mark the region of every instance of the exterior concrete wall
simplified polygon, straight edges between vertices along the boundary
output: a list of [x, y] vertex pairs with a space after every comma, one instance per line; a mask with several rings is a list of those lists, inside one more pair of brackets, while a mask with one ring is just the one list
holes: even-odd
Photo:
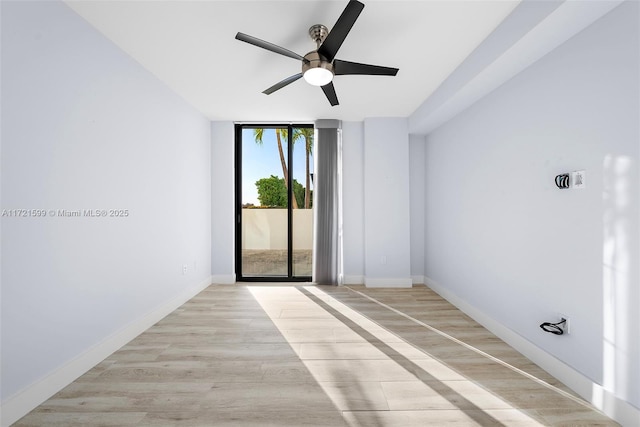
[[[287, 209], [242, 209], [242, 221], [243, 249], [287, 249]], [[313, 246], [313, 209], [297, 209], [293, 211], [293, 249], [304, 249], [311, 250]]]

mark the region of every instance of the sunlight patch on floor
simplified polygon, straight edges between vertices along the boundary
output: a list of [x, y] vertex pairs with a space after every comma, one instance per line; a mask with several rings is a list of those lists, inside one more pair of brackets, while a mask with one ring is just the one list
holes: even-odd
[[[482, 425], [487, 419], [498, 424], [537, 426], [543, 425], [498, 396], [466, 378], [418, 348], [314, 286], [297, 287], [249, 287], [250, 291], [303, 362], [314, 378], [344, 415], [350, 425], [365, 425], [378, 422], [394, 424], [406, 420], [410, 426], [420, 422], [426, 411], [432, 414], [430, 421], [462, 422], [466, 425]], [[430, 380], [420, 379], [404, 367], [408, 365], [418, 371], [422, 370]], [[303, 331], [308, 329], [316, 336], [305, 339]]]
[[358, 291], [351, 288], [347, 287], [351, 291], [415, 323], [426, 328], [455, 343], [511, 370], [549, 389], [565, 398], [567, 398], [587, 408], [592, 409], [590, 405], [585, 401], [571, 394], [540, 379], [533, 375], [483, 351], [438, 329], [433, 327], [373, 298]]

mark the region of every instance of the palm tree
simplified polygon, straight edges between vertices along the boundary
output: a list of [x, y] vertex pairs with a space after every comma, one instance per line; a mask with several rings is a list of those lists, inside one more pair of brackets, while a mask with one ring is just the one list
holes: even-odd
[[[285, 186], [289, 191], [288, 184], [289, 181], [288, 176], [288, 172], [283, 150], [282, 146], [281, 137], [288, 139], [288, 133], [287, 129], [282, 129], [276, 128], [275, 131], [277, 143], [278, 150], [284, 177]], [[262, 145], [263, 142], [264, 130], [263, 128], [254, 128], [253, 132], [255, 140], [258, 145]], [[297, 201], [295, 197], [292, 197], [292, 203], [294, 209], [298, 209]]]
[[311, 204], [311, 191], [310, 189], [311, 185], [310, 178], [310, 153], [312, 152], [313, 144], [314, 128], [296, 128], [294, 132], [294, 136], [293, 138], [294, 142], [302, 137], [305, 139], [305, 157], [306, 175], [305, 198], [305, 209], [309, 209]]

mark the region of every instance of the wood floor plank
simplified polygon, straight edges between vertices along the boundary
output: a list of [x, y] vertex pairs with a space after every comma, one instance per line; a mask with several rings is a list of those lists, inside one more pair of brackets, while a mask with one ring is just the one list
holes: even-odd
[[364, 287], [297, 286], [273, 284], [213, 285], [173, 312], [18, 421], [14, 426], [243, 426], [449, 426], [617, 426], [558, 381], [425, 286], [403, 289], [368, 289]]

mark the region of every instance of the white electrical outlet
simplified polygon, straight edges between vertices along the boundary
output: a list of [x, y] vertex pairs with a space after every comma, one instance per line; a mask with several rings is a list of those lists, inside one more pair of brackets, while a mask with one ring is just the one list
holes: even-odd
[[384, 256], [381, 256], [381, 263], [382, 265], [386, 265], [387, 263], [387, 259], [386, 255], [382, 255]]
[[182, 267], [182, 273], [184, 276], [187, 272], [188, 268], [187, 264], [184, 264]]
[[575, 171], [571, 172], [571, 188], [578, 189], [584, 189], [586, 184], [585, 179], [586, 181], [586, 171], [582, 170], [578, 171]]
[[560, 313], [558, 315], [558, 321], [560, 321], [563, 319], [567, 320], [566, 321], [562, 326], [564, 331], [564, 334], [570, 334], [570, 320], [568, 316], [564, 314]]

